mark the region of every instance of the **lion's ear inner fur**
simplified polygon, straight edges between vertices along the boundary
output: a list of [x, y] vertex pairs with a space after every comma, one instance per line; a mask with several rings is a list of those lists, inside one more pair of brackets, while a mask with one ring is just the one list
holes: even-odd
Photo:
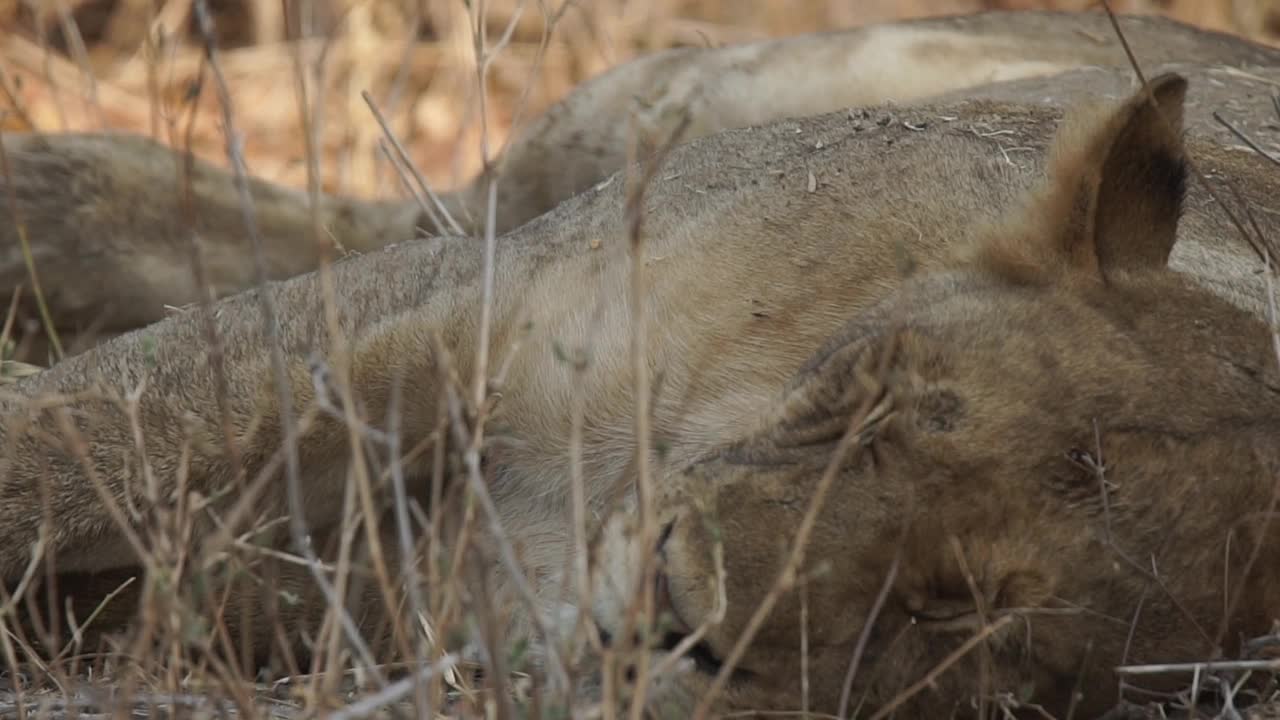
[[1186, 187], [1186, 162], [1182, 131], [1187, 80], [1177, 74], [1165, 74], [1152, 79], [1146, 86], [1110, 112], [1070, 118], [1056, 138], [1048, 182], [1039, 192], [1032, 194], [1025, 208], [1002, 227], [992, 229], [977, 248], [978, 261], [1007, 280], [1029, 284], [1082, 280], [1104, 281], [1118, 273], [1165, 268], [1174, 243]]

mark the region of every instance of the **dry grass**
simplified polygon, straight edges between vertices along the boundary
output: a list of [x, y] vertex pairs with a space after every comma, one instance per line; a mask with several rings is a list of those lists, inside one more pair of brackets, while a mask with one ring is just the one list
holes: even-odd
[[[1079, 6], [1079, 2], [809, 2], [802, 13], [768, 0], [596, 0], [562, 5], [496, 0], [472, 10], [457, 0], [320, 2], [304, 6], [229, 0], [214, 4], [214, 26], [202, 28], [192, 0], [52, 2], [38, 7], [0, 0], [0, 20], [13, 29], [0, 49], [6, 130], [115, 129], [146, 133], [180, 144], [235, 170], [305, 188], [311, 173], [324, 190], [374, 197], [399, 192], [402, 184], [379, 150], [383, 134], [363, 95], [366, 91], [413, 162], [435, 186], [458, 186], [493, 158], [515, 124], [554, 101], [580, 80], [645, 51], [684, 44], [722, 43], [889, 19], [996, 7]], [[482, 344], [475, 378], [458, 378], [445, 361], [440, 368], [449, 399], [432, 444], [458, 448], [466, 493], [445, 498], [442, 453], [428, 510], [406, 500], [400, 457], [434, 448], [402, 448], [395, 423], [378, 432], [354, 412], [340, 346], [331, 367], [316, 367], [317, 382], [331, 390], [318, 410], [342, 417], [356, 456], [346, 499], [347, 525], [330, 563], [321, 561], [299, 525], [290, 526], [295, 552], [272, 555], [279, 567], [305, 568], [330, 600], [371, 582], [392, 611], [391, 647], [370, 648], [351, 618], [336, 610], [316, 640], [309, 667], [285, 659], [277, 670], [289, 680], [265, 682], [219, 651], [234, 644], [218, 618], [221, 605], [192, 587], [208, 574], [261, 568], [268, 554], [251, 536], [283, 525], [276, 517], [230, 531], [199, 550], [183, 544], [199, 506], [153, 496], [146, 538], [135, 538], [149, 572], [121, 589], [140, 593], [143, 622], [127, 643], [101, 649], [74, 642], [54, 652], [38, 648], [43, 631], [9, 633], [10, 598], [0, 598], [0, 654], [8, 671], [0, 680], [0, 717], [167, 714], [196, 717], [239, 715], [363, 717], [444, 714], [467, 717], [567, 716], [587, 677], [576, 670], [585, 653], [604, 652], [603, 705], [576, 704], [574, 716], [610, 716], [626, 666], [649, 667], [643, 648], [603, 649], [586, 622], [557, 642], [552, 627], [537, 628], [546, 654], [541, 664], [497, 635], [505, 609], [491, 606], [479, 568], [492, 561], [519, 568], [519, 549], [502, 539], [478, 461], [490, 403], [488, 348]], [[1266, 19], [1220, 2], [1169, 2], [1165, 11], [1202, 25], [1266, 37]], [[302, 516], [297, 464], [286, 444], [273, 469], [283, 466], [296, 519]], [[392, 486], [395, 527], [379, 532], [373, 486]], [[437, 535], [446, 507], [457, 511], [459, 542], [447, 550]], [[467, 540], [481, 528], [498, 539], [495, 559]], [[390, 556], [426, 558], [403, 566], [426, 577], [394, 578]], [[803, 545], [775, 592], [790, 591]], [[112, 397], [135, 419], [137, 397]], [[227, 154], [226, 132], [243, 137], [244, 145]], [[1115, 3], [1118, 10], [1147, 10], [1150, 2]], [[647, 437], [646, 412], [638, 412], [637, 438]], [[648, 396], [643, 372], [637, 372], [639, 398]], [[211, 58], [201, 43], [211, 38], [219, 49]], [[269, 334], [274, 310], [263, 306]], [[479, 646], [466, 647], [463, 637], [479, 637]], [[415, 540], [413, 526], [431, 529]], [[484, 237], [491, 259], [494, 236]]]

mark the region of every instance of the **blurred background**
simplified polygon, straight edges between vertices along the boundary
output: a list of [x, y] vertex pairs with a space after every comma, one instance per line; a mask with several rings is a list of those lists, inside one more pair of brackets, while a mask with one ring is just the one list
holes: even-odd
[[[445, 189], [463, 183], [480, 169], [482, 134], [496, 150], [515, 124], [563, 96], [574, 84], [641, 53], [679, 45], [717, 45], [905, 18], [996, 9], [1099, 9], [1096, 0], [208, 0], [221, 71], [227, 80], [251, 173], [296, 187], [307, 185], [308, 129], [319, 139], [316, 156], [324, 190], [366, 196], [399, 193], [398, 182], [377, 146], [382, 133], [360, 92], [367, 90], [428, 180]], [[0, 127], [3, 131], [124, 130], [147, 134], [225, 165], [217, 91], [208, 70], [193, 0], [0, 0]], [[1202, 27], [1236, 33], [1261, 42], [1280, 44], [1280, 0], [1111, 0], [1115, 11], [1165, 14]], [[482, 99], [477, 79], [483, 63], [487, 88]], [[478, 63], [475, 39], [479, 33], [486, 50]]]

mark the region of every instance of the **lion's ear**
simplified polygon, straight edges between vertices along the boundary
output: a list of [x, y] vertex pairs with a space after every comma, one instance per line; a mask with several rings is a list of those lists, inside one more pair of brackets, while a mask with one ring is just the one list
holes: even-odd
[[[1040, 272], [1054, 268], [1104, 279], [1112, 272], [1165, 267], [1174, 243], [1186, 185], [1186, 161], [1182, 138], [1186, 79], [1173, 73], [1156, 77], [1117, 108], [1082, 125], [1068, 126], [1059, 133], [1050, 166], [1050, 182], [1041, 194], [1036, 197], [1018, 229], [984, 254], [998, 262], [1002, 254], [1009, 265], [1035, 265]], [[1029, 243], [1040, 246], [1017, 249], [1009, 244]]]
[[880, 328], [873, 330], [855, 325], [834, 336], [791, 380], [769, 423], [769, 437], [779, 447], [812, 452], [824, 446], [833, 447], [847, 433], [852, 433], [859, 443], [867, 443], [877, 438], [915, 394], [920, 383], [920, 366], [928, 364], [935, 352], [927, 339], [909, 330]]
[[1074, 192], [1079, 194], [1068, 226], [1075, 236], [1066, 241], [1084, 246], [1077, 252], [1094, 252], [1103, 275], [1110, 271], [1165, 267], [1174, 243], [1186, 185], [1186, 165], [1182, 139], [1183, 105], [1188, 81], [1177, 75], [1165, 74], [1150, 81], [1150, 95], [1141, 90], [1117, 111], [1088, 148]]

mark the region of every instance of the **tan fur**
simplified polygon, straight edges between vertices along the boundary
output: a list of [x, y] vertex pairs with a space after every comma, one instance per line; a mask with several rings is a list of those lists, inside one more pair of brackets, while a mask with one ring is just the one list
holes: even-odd
[[[1212, 629], [1222, 614], [1224, 584], [1244, 596], [1226, 640], [1266, 631], [1280, 597], [1280, 531], [1262, 535], [1258, 512], [1270, 501], [1280, 400], [1257, 262], [1202, 187], [1192, 184], [1184, 203], [1173, 170], [1186, 151], [1208, 176], [1231, 178], [1266, 234], [1280, 233], [1275, 167], [1205, 131], [1198, 88], [1165, 75], [1155, 86], [1160, 114], [1142, 93], [1095, 111], [1058, 139], [1048, 183], [1039, 187], [1062, 108], [1052, 99], [997, 85], [1007, 98], [845, 111], [720, 132], [676, 148], [649, 190], [645, 223], [647, 363], [662, 378], [654, 396], [655, 470], [670, 535], [662, 549], [672, 608], [691, 627], [710, 612], [709, 527], [726, 539], [728, 615], [708, 636], [704, 652], [722, 659], [771, 581], [834, 443], [869, 395], [887, 412], [865, 429], [866, 446], [842, 466], [807, 556], [830, 569], [809, 582], [814, 710], [832, 713], [846, 666], [894, 552], [901, 547], [901, 571], [872, 639], [854, 696], [876, 706], [919, 677], [975, 630], [974, 602], [951, 546], [954, 537], [975, 577], [983, 613], [1016, 615], [1017, 621], [991, 641], [991, 691], [1032, 692], [1032, 700], [1062, 711], [1080, 673], [1088, 710], [1114, 701], [1110, 668], [1120, 662], [1195, 660], [1210, 651], [1179, 608]], [[98, 479], [119, 505], [150, 507], [143, 457], [162, 499], [182, 488], [212, 503], [192, 535], [204, 539], [239, 496], [223, 492], [239, 480], [226, 452], [218, 387], [226, 385], [226, 420], [245, 476], [271, 478], [251, 505], [259, 521], [288, 511], [276, 455], [283, 423], [255, 291], [220, 301], [211, 319], [223, 351], [221, 377], [207, 356], [206, 316], [194, 309], [114, 340], [7, 388], [0, 488], [0, 548], [0, 579], [17, 579], [49, 507], [47, 546], [63, 572], [121, 571], [138, 562], [92, 484]], [[567, 433], [579, 398], [585, 415], [584, 462], [592, 510], [607, 516], [615, 486], [633, 481], [630, 275], [624, 183], [616, 179], [568, 199], [499, 240], [491, 367], [507, 369], [484, 455], [491, 491], [549, 616], [557, 611], [569, 552]], [[342, 423], [317, 409], [317, 361], [348, 368], [359, 413], [382, 427], [395, 388], [401, 388], [405, 447], [432, 435], [442, 402], [440, 338], [459, 377], [470, 377], [479, 323], [482, 247], [470, 238], [442, 237], [394, 245], [337, 262], [332, 273], [338, 354], [318, 274], [271, 284], [294, 405], [307, 421], [299, 446], [307, 519], [321, 544], [338, 523], [350, 456]], [[789, 593], [766, 623], [720, 709], [798, 709], [798, 601]], [[637, 550], [621, 519], [608, 525], [600, 558], [614, 583], [602, 583], [596, 620], [615, 632]], [[977, 692], [972, 655], [913, 703], [914, 716], [947, 716]], [[1205, 64], [1269, 56], [1262, 50], [1154, 22], [1149, 48], [1200, 39]], [[710, 679], [696, 666], [654, 695], [654, 708], [680, 718]], [[353, 232], [377, 244], [395, 222], [362, 215]], [[256, 629], [268, 618], [250, 594], [236, 594], [230, 625], [244, 609]], [[50, 396], [69, 406], [84, 452], [68, 442]], [[139, 434], [114, 399], [140, 388]], [[948, 31], [988, 49], [987, 19]], [[1105, 462], [1111, 495], [1106, 514], [1090, 460]], [[432, 469], [426, 459], [406, 467], [412, 488], [423, 489]], [[1041, 63], [1047, 36], [1033, 35], [1020, 57]], [[1240, 578], [1243, 558], [1260, 542], [1264, 550], [1252, 576]], [[493, 571], [496, 600], [514, 605], [510, 581]], [[1160, 568], [1158, 590], [1122, 559]], [[204, 196], [231, 207], [225, 178]], [[1137, 603], [1144, 603], [1127, 656], [1123, 647]], [[289, 629], [306, 633], [309, 616], [298, 612]], [[575, 94], [584, 113], [602, 98]], [[236, 238], [230, 222], [209, 237]], [[299, 242], [282, 222], [279, 243]], [[377, 624], [372, 599], [359, 614]], [[564, 356], [589, 358], [579, 371]]]

